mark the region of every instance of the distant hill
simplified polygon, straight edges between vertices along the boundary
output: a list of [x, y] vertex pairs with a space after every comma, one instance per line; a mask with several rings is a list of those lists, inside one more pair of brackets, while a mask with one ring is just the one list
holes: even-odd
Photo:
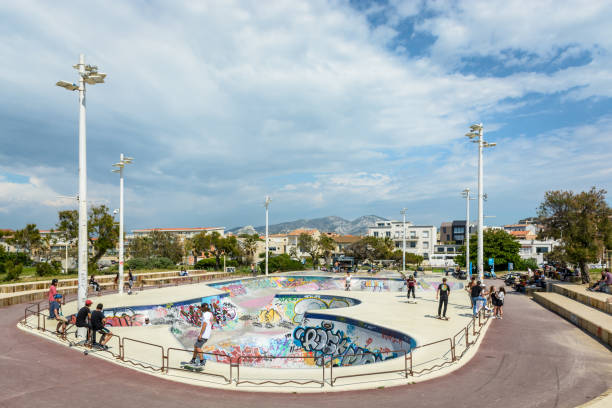
[[[270, 234], [287, 233], [298, 228], [317, 229], [322, 232], [332, 232], [344, 235], [366, 235], [368, 227], [374, 226], [377, 222], [381, 220], [385, 221], [387, 219], [374, 215], [366, 215], [351, 221], [335, 216], [311, 219], [304, 219], [276, 224], [269, 225]], [[227, 230], [236, 234], [256, 232], [261, 234], [265, 233], [265, 226], [254, 227], [250, 226], [243, 226]]]

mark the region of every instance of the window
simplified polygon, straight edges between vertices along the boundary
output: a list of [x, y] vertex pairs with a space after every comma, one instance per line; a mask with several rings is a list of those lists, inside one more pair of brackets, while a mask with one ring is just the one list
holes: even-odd
[[447, 250], [448, 253], [453, 253], [455, 252], [455, 248], [453, 247], [448, 247]]
[[422, 237], [425, 238], [429, 238], [429, 231], [423, 231], [422, 233]]
[[395, 242], [395, 246], [396, 248], [400, 248], [402, 244], [403, 243], [397, 242]]
[[416, 248], [416, 242], [413, 241], [408, 244], [410, 244], [409, 247], [412, 248]]
[[442, 230], [443, 233], [446, 233], [447, 232], [447, 228], [445, 227], [443, 227]]
[[378, 237], [379, 235], [379, 233], [378, 232], [374, 232], [374, 237]]
[[454, 227], [453, 230], [453, 234], [464, 234], [465, 232], [465, 227]]
[[444, 247], [439, 247], [436, 249], [438, 253], [444, 253]]
[[388, 231], [385, 233], [386, 237], [391, 237], [391, 233], [392, 232]]
[[429, 243], [428, 241], [424, 241], [423, 244], [423, 248], [427, 249], [429, 247]]
[[544, 253], [548, 253], [549, 251], [548, 247], [536, 247], [536, 253], [540, 254]]
[[411, 231], [410, 233], [410, 237], [411, 239], [415, 239], [416, 237], [416, 233], [415, 231]]

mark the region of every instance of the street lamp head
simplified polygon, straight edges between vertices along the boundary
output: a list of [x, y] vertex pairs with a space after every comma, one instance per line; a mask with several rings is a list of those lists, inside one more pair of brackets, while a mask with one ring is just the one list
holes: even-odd
[[474, 124], [470, 126], [470, 128], [472, 131], [473, 132], [481, 131], [483, 128], [482, 124]]
[[478, 137], [479, 137], [479, 134], [472, 132], [468, 132], [470, 133], [466, 133], [465, 136], [470, 138], [471, 139]]
[[119, 173], [122, 171], [119, 169], [115, 169], [111, 170], [113, 173]]
[[76, 84], [67, 82], [65, 81], [58, 81], [56, 84], [57, 86], [65, 88], [67, 90], [71, 91], [78, 90], [78, 86]]
[[485, 142], [483, 145], [483, 147], [492, 147], [496, 146], [496, 143], [491, 143]]

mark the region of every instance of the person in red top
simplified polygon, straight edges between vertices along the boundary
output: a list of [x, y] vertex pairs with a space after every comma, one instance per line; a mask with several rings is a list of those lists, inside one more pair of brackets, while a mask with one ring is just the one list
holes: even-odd
[[[57, 279], [53, 279], [51, 283], [51, 285], [49, 289], [48, 296], [49, 305], [50, 317], [48, 318], [55, 318], [55, 314], [51, 307], [53, 302], [56, 300], [55, 297], [56, 293], [57, 295], [57, 290], [56, 286], [58, 282], [58, 280]], [[53, 315], [50, 314], [53, 313]]]

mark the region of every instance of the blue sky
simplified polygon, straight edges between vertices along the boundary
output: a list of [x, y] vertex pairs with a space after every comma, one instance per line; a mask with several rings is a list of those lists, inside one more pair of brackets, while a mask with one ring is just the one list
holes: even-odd
[[499, 145], [485, 152], [486, 214], [496, 216], [487, 222], [503, 225], [534, 214], [547, 189], [612, 188], [612, 3], [605, 1], [330, 1], [259, 1], [204, 1], [57, 2], [29, 1], [0, 3], [0, 190], [0, 227], [19, 228], [30, 222], [47, 229], [56, 223], [58, 210], [75, 207], [70, 197], [77, 193], [78, 96], [53, 85], [58, 80], [77, 80], [72, 66], [82, 53], [108, 75], [106, 84], [88, 88], [88, 198], [94, 203], [118, 207], [118, 178], [109, 170], [122, 152], [136, 159], [126, 171], [126, 228], [263, 225], [263, 196], [272, 195], [270, 222], [334, 215], [350, 219], [370, 213], [399, 220], [401, 207], [408, 207], [408, 219], [420, 225], [464, 218], [464, 203], [459, 194], [466, 186], [476, 191], [477, 151], [464, 136], [472, 122], [484, 122], [486, 139]]

